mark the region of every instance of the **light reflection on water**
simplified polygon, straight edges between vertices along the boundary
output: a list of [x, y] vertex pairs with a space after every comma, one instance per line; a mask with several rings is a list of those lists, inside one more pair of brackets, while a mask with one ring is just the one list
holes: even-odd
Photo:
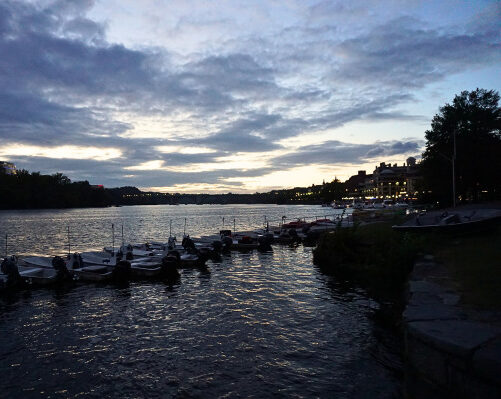
[[[297, 217], [307, 217], [311, 220], [341, 212], [337, 210], [315, 206], [233, 205], [181, 205], [177, 206], [160, 205], [101, 208], [53, 210], [0, 211], [0, 242], [5, 242], [5, 234], [8, 234], [8, 250], [10, 254], [53, 255], [66, 253], [68, 249], [68, 239], [67, 228], [70, 227], [70, 242], [72, 251], [99, 250], [106, 246], [112, 246], [112, 223], [115, 228], [115, 245], [121, 243], [121, 231], [122, 225], [124, 230], [124, 241], [129, 242], [167, 241], [172, 225], [172, 234], [181, 239], [184, 232], [193, 236], [216, 234], [223, 226], [223, 217], [226, 228], [241, 230], [253, 229], [264, 225], [265, 218], [277, 224], [284, 215], [290, 221]], [[3, 244], [0, 253], [4, 252], [5, 244]]]
[[[378, 344], [373, 335], [372, 302], [362, 291], [344, 286], [321, 274], [311, 263], [311, 248], [276, 247], [270, 253], [234, 253], [218, 263], [208, 262], [209, 271], [183, 270], [180, 283], [171, 286], [158, 282], [135, 282], [125, 286], [81, 285], [59, 289], [40, 289], [0, 299], [0, 374], [2, 378], [2, 393], [5, 397], [44, 398], [227, 397], [290, 397], [387, 398], [396, 397], [400, 382], [370, 355], [372, 347]], [[107, 237], [100, 229], [125, 219], [132, 225], [135, 217], [142, 219], [141, 226], [128, 233], [143, 241], [168, 237], [168, 219], [176, 220], [176, 234], [182, 233], [185, 217], [180, 210], [192, 209], [197, 228], [193, 235], [212, 233], [223, 211], [234, 209], [240, 213], [242, 229], [249, 227], [266, 212], [281, 217], [287, 207], [180, 207], [139, 207], [60, 211], [39, 211], [46, 222], [37, 225], [37, 212], [3, 213], [1, 225], [17, 232], [17, 252], [65, 251], [65, 245], [59, 246], [50, 242], [50, 236], [67, 225], [69, 217], [85, 225], [72, 224], [73, 235], [80, 237], [82, 250], [97, 247], [93, 241]], [[46, 235], [41, 231], [21, 235], [29, 222], [34, 226], [51, 226]], [[317, 214], [320, 207], [293, 208], [295, 214]], [[203, 221], [211, 216], [212, 222]]]

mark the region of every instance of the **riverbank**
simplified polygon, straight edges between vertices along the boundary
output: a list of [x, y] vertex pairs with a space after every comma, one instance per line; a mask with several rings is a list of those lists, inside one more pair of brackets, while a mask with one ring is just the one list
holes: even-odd
[[[404, 337], [405, 394], [408, 399], [427, 398], [501, 398], [501, 386], [499, 382], [501, 367], [501, 272], [499, 261], [501, 257], [501, 228], [493, 226], [488, 230], [459, 235], [442, 234], [435, 232], [424, 234], [396, 232], [390, 230], [392, 214], [372, 216], [366, 213], [364, 222], [383, 219], [387, 221], [356, 226], [349, 231], [340, 231], [324, 238], [316, 249], [315, 260], [323, 269], [336, 274], [340, 273], [361, 284], [376, 298], [387, 297], [389, 287], [394, 294], [394, 306], [398, 308], [398, 292], [407, 287], [406, 294], [402, 299], [405, 308], [399, 321]], [[499, 209], [499, 204], [490, 203], [482, 207]], [[462, 209], [475, 209], [471, 206]]]
[[355, 224], [351, 227], [338, 229], [321, 237], [313, 252], [314, 262], [323, 272], [352, 280], [358, 283], [374, 297], [383, 300], [390, 299], [400, 302], [407, 277], [410, 271], [414, 260], [421, 247], [421, 240], [401, 234], [392, 230], [391, 226], [400, 219], [400, 215], [387, 213], [382, 217], [377, 216], [376, 222], [358, 224], [360, 216], [354, 215]]

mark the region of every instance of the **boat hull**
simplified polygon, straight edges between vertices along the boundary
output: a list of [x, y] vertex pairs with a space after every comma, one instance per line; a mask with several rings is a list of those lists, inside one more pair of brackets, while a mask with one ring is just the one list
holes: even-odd
[[93, 282], [103, 282], [108, 281], [112, 279], [113, 275], [112, 269], [109, 267], [104, 268], [95, 266], [82, 267], [84, 268], [73, 269], [74, 274], [77, 280]]
[[[432, 232], [455, 233], [464, 233], [487, 229], [497, 226], [501, 223], [501, 212], [485, 212], [486, 216], [476, 215], [476, 217], [470, 217], [458, 216], [456, 222], [452, 222], [447, 224], [443, 223], [430, 223], [423, 223], [420, 218], [416, 218], [401, 225], [392, 226], [393, 230], [405, 232], [417, 232], [421, 233]], [[436, 215], [434, 219], [438, 220]], [[447, 217], [451, 217], [454, 215], [450, 215]], [[442, 222], [444, 219], [442, 216]]]
[[33, 286], [45, 286], [54, 284], [57, 280], [57, 271], [44, 268], [27, 268], [24, 270], [19, 270], [20, 276], [29, 284]]

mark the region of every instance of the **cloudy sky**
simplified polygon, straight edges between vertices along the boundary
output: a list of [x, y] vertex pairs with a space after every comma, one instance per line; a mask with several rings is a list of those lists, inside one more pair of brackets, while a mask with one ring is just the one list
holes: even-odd
[[358, 1], [300, 0], [1, 0], [0, 5], [0, 160], [10, 160], [20, 168], [52, 174], [60, 171], [73, 179], [113, 187], [131, 185], [144, 189], [168, 192], [252, 192], [329, 182], [336, 176], [343, 180], [363, 168], [370, 172], [379, 161], [400, 163], [423, 152], [424, 133], [437, 109], [465, 89], [501, 89], [501, 1], [373, 0]]

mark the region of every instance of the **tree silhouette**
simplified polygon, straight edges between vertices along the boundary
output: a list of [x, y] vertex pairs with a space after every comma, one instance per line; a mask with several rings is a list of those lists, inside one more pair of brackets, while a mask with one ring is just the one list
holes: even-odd
[[477, 89], [471, 92], [465, 91], [455, 97], [452, 103], [444, 105], [434, 117], [431, 124], [431, 129], [425, 132], [427, 142], [421, 165], [424, 179], [424, 191], [428, 193], [428, 200], [438, 201], [442, 205], [449, 205], [453, 200], [452, 188], [453, 184], [452, 173], [452, 164], [454, 159], [456, 198], [460, 201], [477, 201], [481, 199], [499, 199], [501, 194], [501, 110], [498, 105], [500, 97], [495, 90]]

